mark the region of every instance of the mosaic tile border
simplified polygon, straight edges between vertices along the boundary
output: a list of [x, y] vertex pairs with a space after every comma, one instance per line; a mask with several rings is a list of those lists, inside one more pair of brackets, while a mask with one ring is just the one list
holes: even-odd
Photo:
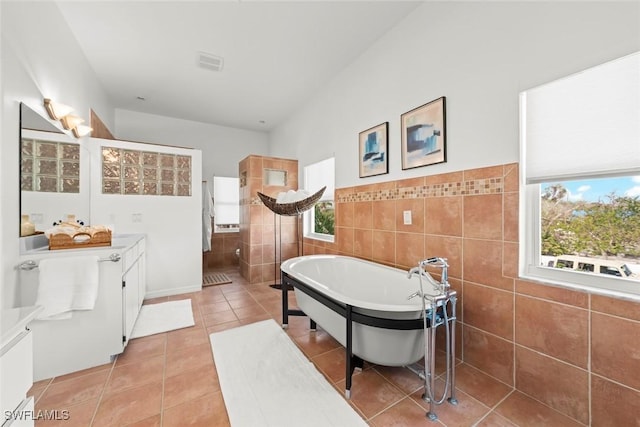
[[408, 199], [435, 197], [460, 196], [469, 195], [499, 194], [504, 192], [504, 180], [501, 176], [492, 178], [472, 180], [461, 182], [444, 183], [438, 184], [375, 190], [371, 191], [358, 191], [358, 186], [353, 193], [338, 196], [336, 201], [340, 203]]

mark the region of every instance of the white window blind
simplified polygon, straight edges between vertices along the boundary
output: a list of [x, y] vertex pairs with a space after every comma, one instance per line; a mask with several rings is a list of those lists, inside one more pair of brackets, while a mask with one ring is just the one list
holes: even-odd
[[640, 52], [629, 55], [522, 93], [520, 97], [522, 152], [526, 182], [530, 184], [578, 176], [592, 177], [628, 174], [640, 167]]
[[216, 225], [229, 224], [239, 224], [239, 179], [230, 177], [214, 177], [213, 181], [214, 217], [214, 221]]
[[320, 201], [333, 200], [334, 198], [335, 182], [335, 161], [333, 157], [325, 160], [309, 165], [304, 168], [305, 178], [304, 188], [311, 193], [314, 193], [326, 185], [326, 188]]

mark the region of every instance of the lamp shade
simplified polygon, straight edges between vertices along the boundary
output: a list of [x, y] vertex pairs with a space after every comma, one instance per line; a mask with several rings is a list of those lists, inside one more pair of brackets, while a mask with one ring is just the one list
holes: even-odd
[[73, 128], [72, 129], [73, 135], [77, 138], [83, 137], [89, 134], [93, 129], [89, 126], [83, 125], [80, 124]]
[[60, 121], [66, 130], [70, 130], [75, 128], [79, 125], [85, 121], [81, 117], [69, 114], [60, 119]]

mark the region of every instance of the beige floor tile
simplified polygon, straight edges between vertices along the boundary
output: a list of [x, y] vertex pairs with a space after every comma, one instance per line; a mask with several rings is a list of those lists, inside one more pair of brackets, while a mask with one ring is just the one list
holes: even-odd
[[65, 405], [57, 407], [42, 407], [38, 406], [37, 410], [42, 412], [37, 413], [47, 413], [49, 416], [36, 419], [35, 426], [40, 427], [85, 427], [90, 425], [98, 404], [99, 399], [95, 398], [78, 404], [69, 406]]
[[165, 358], [164, 354], [157, 356], [144, 359], [115, 367], [108, 381], [104, 391], [105, 397], [109, 397], [124, 390], [135, 387], [139, 387], [145, 384], [162, 381], [164, 372]]
[[110, 374], [110, 370], [103, 370], [63, 381], [52, 383], [45, 391], [37, 403], [36, 408], [60, 408], [77, 404], [86, 401], [98, 398], [102, 393], [106, 382]]
[[117, 357], [116, 366], [144, 359], [153, 357], [164, 354], [166, 343], [166, 333], [131, 339], [127, 345], [124, 352]]
[[166, 355], [166, 363], [165, 374], [167, 377], [175, 375], [181, 372], [193, 369], [204, 368], [209, 366], [213, 366], [213, 360], [210, 343], [207, 343], [185, 348]]
[[167, 345], [166, 350], [168, 354], [190, 347], [208, 343], [208, 335], [206, 329], [201, 327], [195, 327], [191, 327], [169, 332], [167, 334]]
[[110, 427], [126, 425], [143, 420], [158, 414], [161, 412], [162, 393], [162, 381], [149, 384], [143, 386], [126, 390], [101, 400], [92, 427]]
[[209, 394], [220, 391], [220, 387], [216, 370], [212, 365], [204, 368], [185, 371], [173, 376], [165, 378], [164, 391], [163, 407], [167, 408], [178, 405], [203, 396]]
[[[368, 369], [352, 377], [351, 397], [351, 401], [364, 415], [368, 419], [378, 414], [394, 405], [406, 397], [406, 394], [386, 380], [385, 378], [373, 369]], [[346, 382], [343, 380], [336, 384], [344, 389]]]
[[221, 392], [217, 392], [165, 409], [163, 412], [163, 427], [182, 427], [187, 426], [200, 427], [225, 427], [230, 425]]

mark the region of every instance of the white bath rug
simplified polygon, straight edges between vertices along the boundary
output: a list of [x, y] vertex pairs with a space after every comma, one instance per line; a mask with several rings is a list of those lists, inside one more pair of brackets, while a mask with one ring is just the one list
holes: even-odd
[[232, 427], [250, 427], [261, 426], [284, 427], [315, 426], [319, 427], [334, 426], [338, 427], [366, 426], [367, 424], [305, 356], [276, 322], [271, 319], [211, 334], [210, 339], [221, 388]]
[[191, 299], [183, 299], [185, 300], [170, 301], [162, 303], [143, 305], [140, 311], [132, 332], [131, 338], [137, 338], [196, 325], [195, 324], [191, 304]]

